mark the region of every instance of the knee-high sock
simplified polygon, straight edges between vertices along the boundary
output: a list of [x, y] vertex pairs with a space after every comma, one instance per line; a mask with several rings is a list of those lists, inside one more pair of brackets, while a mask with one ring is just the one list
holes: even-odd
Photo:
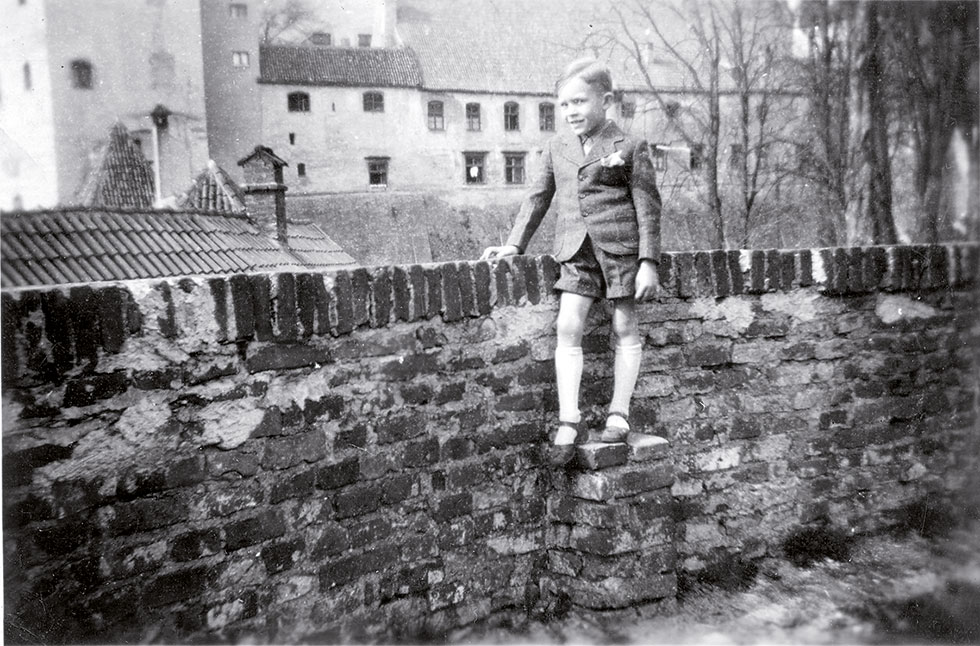
[[556, 346], [555, 355], [556, 383], [559, 403], [559, 420], [568, 422], [577, 423], [581, 420], [579, 405], [579, 396], [580, 386], [583, 369], [583, 352], [580, 346], [560, 346]]
[[615, 350], [614, 369], [614, 390], [609, 410], [628, 415], [630, 402], [638, 377], [642, 354], [642, 344], [638, 343], [633, 345], [617, 345]]

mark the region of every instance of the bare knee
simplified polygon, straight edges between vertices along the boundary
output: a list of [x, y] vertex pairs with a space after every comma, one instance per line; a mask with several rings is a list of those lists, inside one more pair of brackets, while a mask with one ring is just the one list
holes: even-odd
[[558, 344], [564, 346], [579, 346], [584, 332], [584, 319], [575, 312], [560, 311], [556, 323], [556, 328]]
[[634, 306], [630, 303], [619, 303], [615, 308], [612, 319], [612, 328], [613, 332], [617, 338], [619, 345], [634, 345], [640, 342], [640, 338], [638, 320]]

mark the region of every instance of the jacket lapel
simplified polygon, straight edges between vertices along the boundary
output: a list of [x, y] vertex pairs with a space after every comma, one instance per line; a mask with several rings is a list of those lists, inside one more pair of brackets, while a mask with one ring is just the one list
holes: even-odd
[[580, 141], [574, 133], [568, 132], [561, 137], [561, 154], [565, 159], [576, 167], [580, 167], [583, 163], [585, 158]]
[[588, 155], [586, 155], [580, 165], [585, 166], [593, 163], [616, 151], [616, 144], [624, 139], [625, 135], [613, 121], [608, 120], [597, 135]]

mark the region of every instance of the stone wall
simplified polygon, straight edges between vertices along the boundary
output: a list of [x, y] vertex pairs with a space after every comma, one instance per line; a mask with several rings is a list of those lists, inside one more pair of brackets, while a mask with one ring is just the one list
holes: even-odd
[[[480, 620], [617, 608], [674, 596], [678, 582], [724, 560], [775, 554], [785, 533], [801, 523], [828, 522], [860, 532], [888, 527], [894, 510], [928, 492], [964, 496], [977, 469], [978, 246], [941, 246], [663, 254], [664, 297], [641, 309], [646, 344], [628, 444], [583, 447], [567, 471], [546, 468], [540, 453], [556, 413], [552, 380], [555, 263], [548, 257], [350, 270], [331, 275], [285, 274], [182, 279], [2, 293], [3, 457], [6, 638], [12, 641], [326, 641], [417, 640]], [[590, 321], [587, 343], [586, 420], [597, 424], [611, 387], [608, 312], [598, 305]]]

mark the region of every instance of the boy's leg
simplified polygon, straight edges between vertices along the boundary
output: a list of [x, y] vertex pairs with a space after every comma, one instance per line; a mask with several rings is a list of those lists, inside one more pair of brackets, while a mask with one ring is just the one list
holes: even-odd
[[631, 398], [637, 381], [642, 355], [642, 347], [635, 305], [631, 299], [617, 299], [614, 305], [612, 326], [617, 339], [614, 361], [614, 390], [609, 409], [610, 414], [606, 426], [626, 430], [630, 427], [624, 416], [628, 416]]
[[[559, 421], [575, 424], [580, 423], [579, 396], [580, 386], [583, 369], [583, 356], [581, 342], [588, 313], [594, 299], [590, 297], [562, 291], [557, 322], [557, 343], [555, 353], [556, 383], [559, 402]], [[555, 444], [572, 444], [576, 436], [575, 430], [569, 426], [561, 425], [555, 439]]]

